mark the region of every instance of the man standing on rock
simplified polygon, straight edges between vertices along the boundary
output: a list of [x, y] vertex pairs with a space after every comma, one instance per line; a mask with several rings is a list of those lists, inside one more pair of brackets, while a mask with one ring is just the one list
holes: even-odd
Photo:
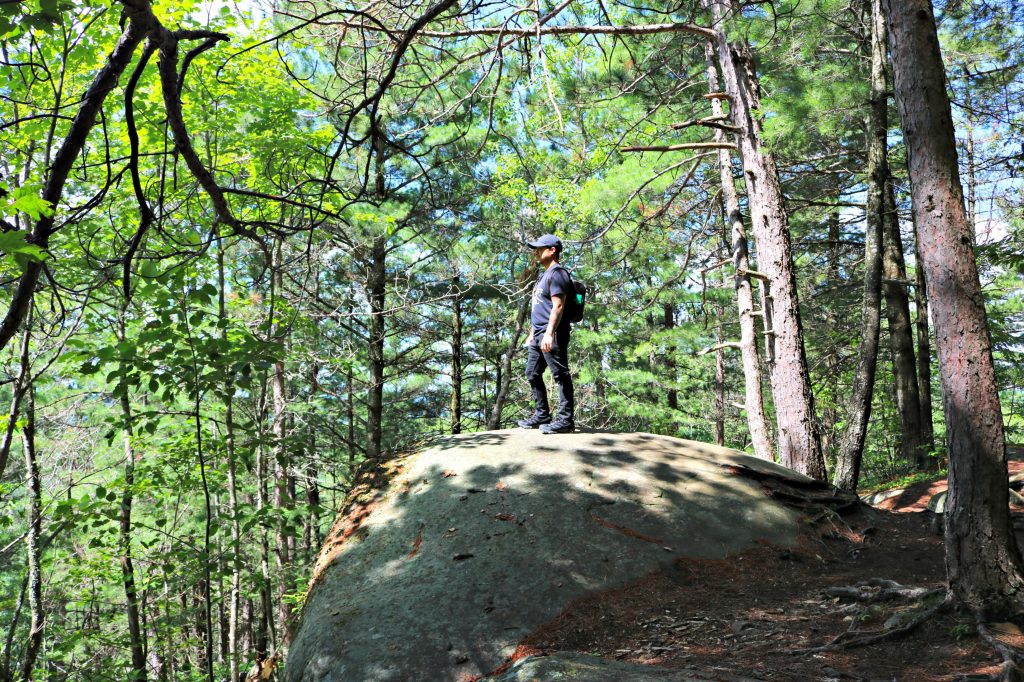
[[[559, 263], [562, 247], [561, 241], [553, 234], [545, 234], [527, 245], [534, 249], [535, 260], [544, 268], [533, 289], [531, 314], [531, 330], [526, 342], [528, 353], [526, 372], [533, 394], [534, 412], [530, 417], [519, 421], [518, 425], [523, 428], [540, 428], [541, 432], [547, 434], [568, 433], [574, 431], [574, 389], [568, 365], [567, 351], [570, 338], [570, 323], [566, 311], [567, 302], [575, 293], [570, 275]], [[557, 415], [552, 419], [547, 397], [547, 391], [543, 375], [548, 367], [558, 388], [560, 401]]]

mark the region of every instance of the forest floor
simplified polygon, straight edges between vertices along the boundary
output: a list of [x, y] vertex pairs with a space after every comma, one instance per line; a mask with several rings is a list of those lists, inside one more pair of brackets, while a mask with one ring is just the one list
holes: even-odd
[[[906, 604], [862, 604], [826, 594], [826, 590], [876, 579], [890, 580], [909, 587], [943, 588], [945, 581], [943, 540], [925, 507], [931, 496], [945, 487], [943, 482], [922, 482], [887, 503], [891, 509], [868, 509], [851, 519], [826, 521], [791, 550], [764, 546], [720, 560], [681, 559], [671, 568], [625, 587], [579, 599], [522, 643], [521, 654], [549, 651], [578, 651], [635, 663], [653, 664], [696, 673], [695, 678], [737, 682], [753, 680], [881, 680], [912, 681], [981, 679], [998, 672], [999, 656], [977, 637], [968, 614], [952, 610], [934, 615], [920, 627], [900, 638], [851, 649], [809, 651], [852, 629], [865, 634], [881, 631], [886, 620]], [[1024, 470], [1024, 462], [1015, 461], [1010, 469]]]

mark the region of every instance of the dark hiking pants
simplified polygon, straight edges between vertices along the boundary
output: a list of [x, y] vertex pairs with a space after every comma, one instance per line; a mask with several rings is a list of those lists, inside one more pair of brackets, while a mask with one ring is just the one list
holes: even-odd
[[569, 332], [558, 332], [554, 339], [551, 351], [547, 353], [541, 353], [539, 339], [535, 337], [535, 342], [528, 346], [528, 353], [526, 373], [533, 395], [535, 414], [540, 417], [548, 417], [550, 413], [546, 387], [543, 374], [548, 367], [558, 388], [560, 402], [555, 421], [572, 423], [574, 419], [574, 389], [567, 361], [567, 351], [569, 340]]

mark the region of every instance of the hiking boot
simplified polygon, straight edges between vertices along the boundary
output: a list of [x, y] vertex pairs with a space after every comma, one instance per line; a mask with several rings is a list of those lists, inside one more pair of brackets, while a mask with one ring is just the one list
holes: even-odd
[[570, 433], [576, 430], [573, 422], [565, 421], [557, 421], [540, 427], [540, 431], [544, 434], [553, 434]]
[[520, 420], [517, 423], [519, 427], [526, 429], [535, 429], [542, 425], [548, 425], [551, 421], [551, 416], [542, 416], [535, 414], [528, 418]]

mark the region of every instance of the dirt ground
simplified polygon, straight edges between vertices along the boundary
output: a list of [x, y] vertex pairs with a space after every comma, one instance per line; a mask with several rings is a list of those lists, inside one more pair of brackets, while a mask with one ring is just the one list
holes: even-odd
[[952, 611], [935, 615], [921, 627], [899, 639], [837, 651], [811, 651], [850, 629], [866, 633], [881, 631], [886, 620], [910, 602], [868, 604], [826, 594], [825, 590], [875, 579], [891, 580], [909, 587], [944, 587], [943, 540], [932, 528], [930, 512], [897, 512], [869, 509], [853, 519], [826, 521], [796, 549], [762, 547], [722, 560], [681, 560], [666, 572], [650, 576], [627, 587], [584, 598], [569, 605], [561, 615], [524, 640], [521, 653], [567, 650], [691, 671], [704, 678], [734, 682], [749, 680], [880, 680], [913, 681], [982, 679], [998, 671], [999, 657], [976, 637], [968, 615]]

